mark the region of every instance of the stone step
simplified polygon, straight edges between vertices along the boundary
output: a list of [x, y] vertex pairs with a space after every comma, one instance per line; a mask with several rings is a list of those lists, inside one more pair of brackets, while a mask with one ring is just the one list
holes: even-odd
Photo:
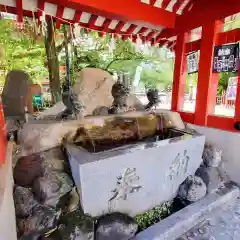
[[213, 193], [209, 194], [201, 200], [188, 206], [174, 214], [154, 225], [150, 227], [144, 231], [139, 233], [133, 240], [175, 240], [195, 226], [200, 223], [207, 219], [210, 214], [214, 211], [219, 209], [225, 204], [231, 202], [236, 202], [239, 195], [239, 189], [233, 182], [227, 182], [224, 186]]

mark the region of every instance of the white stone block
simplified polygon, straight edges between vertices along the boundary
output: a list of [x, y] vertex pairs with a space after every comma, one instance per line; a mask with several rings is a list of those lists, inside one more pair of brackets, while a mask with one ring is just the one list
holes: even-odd
[[146, 211], [175, 197], [180, 185], [189, 175], [193, 175], [201, 164], [203, 151], [205, 140], [204, 136], [200, 136], [183, 135], [185, 136], [149, 143], [141, 143], [134, 145], [117, 148], [107, 151], [96, 153], [91, 153], [83, 149], [80, 150], [72, 145], [66, 145], [69, 156], [72, 173], [80, 195], [81, 203], [84, 213], [96, 216], [117, 211], [133, 216]]

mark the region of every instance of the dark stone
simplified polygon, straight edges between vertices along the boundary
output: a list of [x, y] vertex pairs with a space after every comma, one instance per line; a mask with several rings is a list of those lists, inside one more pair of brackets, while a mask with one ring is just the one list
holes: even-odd
[[37, 205], [38, 205], [37, 201], [34, 198], [32, 193], [29, 189], [19, 186], [15, 186], [14, 188], [13, 197], [14, 195], [15, 212], [17, 217], [27, 217], [31, 215], [32, 213], [33, 208]]
[[180, 185], [178, 193], [178, 197], [182, 200], [188, 202], [195, 202], [199, 200], [205, 196], [207, 192], [207, 188], [206, 185], [200, 177], [194, 176], [190, 176]]
[[135, 236], [135, 235], [137, 231], [138, 227], [134, 219], [124, 214], [120, 213], [111, 213], [113, 214], [108, 214], [99, 218], [97, 222], [96, 231], [96, 240], [126, 240], [130, 239]]
[[18, 160], [14, 169], [14, 179], [17, 185], [18, 185], [26, 187], [32, 187], [34, 180], [39, 177], [43, 176], [47, 173], [53, 171], [64, 171], [66, 167], [66, 163], [65, 163], [63, 154], [62, 153], [60, 148], [54, 148], [47, 151], [22, 157]]
[[158, 91], [157, 89], [149, 89], [147, 93], [147, 98], [149, 102], [145, 108], [147, 109], [151, 109], [152, 107], [157, 105], [160, 101], [159, 102]]
[[92, 113], [93, 116], [105, 116], [109, 114], [109, 112], [108, 114], [109, 108], [104, 106], [100, 106], [96, 108], [95, 108]]
[[71, 178], [65, 173], [59, 172], [52, 172], [42, 177], [37, 178], [34, 182], [33, 187], [33, 192], [37, 200], [43, 204], [56, 208], [58, 204], [59, 204], [62, 197], [71, 191], [73, 186], [73, 182]]
[[39, 205], [38, 205], [33, 208], [32, 215], [27, 218], [21, 219], [17, 219], [17, 224], [19, 232], [21, 236], [26, 238], [27, 237], [31, 239], [35, 239], [32, 237], [38, 237], [42, 235], [55, 228], [59, 217], [59, 213], [56, 212], [51, 208], [45, 206]]
[[64, 172], [67, 171], [68, 168], [65, 159], [64, 155], [60, 147], [57, 147], [41, 153], [42, 160], [41, 165], [42, 171], [44, 175], [52, 171]]
[[80, 205], [80, 198], [76, 187], [74, 187], [68, 195], [66, 199], [66, 204], [65, 202], [63, 211], [66, 213], [68, 213], [76, 210], [79, 209]]
[[42, 160], [40, 154], [33, 154], [31, 155], [22, 157], [18, 160], [14, 169], [14, 173], [13, 173], [16, 184], [22, 186], [27, 187], [31, 187], [35, 178], [41, 176], [41, 162]]
[[62, 120], [63, 119], [67, 119], [70, 117], [75, 116], [76, 119], [77, 117], [77, 115], [85, 110], [84, 104], [78, 100], [78, 96], [71, 90], [73, 89], [65, 89], [65, 90], [62, 95], [62, 100], [66, 108], [61, 115]]
[[80, 210], [78, 210], [67, 214], [61, 219], [61, 223], [59, 227], [60, 239], [65, 240], [93, 240], [94, 234], [94, 220], [89, 216], [84, 215]]
[[127, 108], [127, 98], [129, 94], [129, 88], [118, 82], [112, 86], [112, 91], [111, 91], [113, 98], [114, 98], [113, 103], [111, 107], [108, 112], [110, 114], [115, 114], [119, 112], [119, 111], [126, 110]]

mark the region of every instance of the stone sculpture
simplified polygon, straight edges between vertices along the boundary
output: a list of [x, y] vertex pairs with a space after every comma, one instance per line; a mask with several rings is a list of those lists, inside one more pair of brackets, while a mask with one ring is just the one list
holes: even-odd
[[218, 167], [205, 167], [203, 166], [199, 168], [196, 173], [196, 176], [200, 177], [206, 185], [207, 187], [207, 192], [210, 193], [214, 192], [215, 191], [220, 187], [224, 185], [224, 181], [225, 183], [227, 180], [221, 171]]
[[149, 102], [146, 106], [145, 108], [146, 110], [150, 110], [151, 108], [155, 106], [155, 108], [160, 101], [158, 97], [158, 90], [156, 89], [149, 89], [147, 93], [147, 98]]
[[127, 102], [127, 98], [129, 94], [129, 88], [128, 88], [121, 83], [117, 82], [112, 86], [112, 90], [111, 92], [114, 99], [112, 105], [109, 110], [109, 114], [115, 114], [127, 111], [128, 109]]
[[[108, 115], [108, 108], [112, 106], [113, 98], [111, 92], [114, 81], [112, 76], [108, 72], [101, 69], [91, 68], [85, 68], [77, 75], [76, 81], [71, 90], [79, 103], [83, 103], [84, 107], [84, 114], [88, 115]], [[57, 115], [61, 116], [61, 114], [66, 108], [62, 100], [61, 102], [46, 110], [39, 115], [36, 119], [46, 119], [50, 120], [55, 119]], [[129, 94], [126, 100], [127, 101], [126, 105], [137, 110], [144, 110], [144, 107], [140, 100], [133, 94]], [[66, 97], [68, 100], [68, 92]]]
[[210, 144], [206, 144], [204, 148], [203, 157], [203, 162], [205, 166], [210, 167], [218, 167], [220, 165], [222, 158], [222, 153], [223, 155], [222, 149], [216, 147]]
[[204, 197], [205, 196], [207, 192], [207, 188], [206, 185], [200, 177], [190, 175], [184, 182], [180, 185], [178, 195], [181, 200], [192, 203], [197, 201]]
[[83, 103], [78, 98], [77, 94], [73, 92], [71, 88], [66, 88], [63, 90], [62, 97], [62, 101], [66, 108], [59, 116], [58, 114], [57, 118], [64, 119], [76, 119], [83, 118], [85, 114], [84, 113], [85, 107]]

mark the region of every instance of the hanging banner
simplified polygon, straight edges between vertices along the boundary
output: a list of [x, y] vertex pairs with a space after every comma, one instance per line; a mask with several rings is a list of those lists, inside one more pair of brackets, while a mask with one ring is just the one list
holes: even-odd
[[193, 52], [187, 55], [187, 68], [188, 74], [190, 74], [198, 72], [198, 66], [199, 58], [198, 51], [194, 52]]
[[229, 77], [227, 90], [226, 92], [226, 96], [227, 100], [235, 101], [236, 100], [237, 86], [238, 81], [238, 77], [231, 77], [230, 79]]
[[217, 46], [214, 49], [213, 69], [214, 74], [215, 73], [226, 72], [234, 72], [238, 71], [239, 51], [239, 44], [237, 43], [238, 44], [233, 44]]

